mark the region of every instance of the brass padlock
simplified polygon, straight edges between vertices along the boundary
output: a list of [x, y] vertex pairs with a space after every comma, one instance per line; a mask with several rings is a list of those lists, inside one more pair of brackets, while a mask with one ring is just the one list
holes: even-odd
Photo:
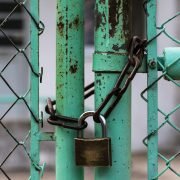
[[[82, 131], [78, 131], [78, 136], [79, 137], [75, 138], [75, 151], [76, 165], [81, 166], [111, 166], [112, 162], [111, 157], [111, 139], [107, 137], [107, 130], [105, 118], [102, 116], [100, 116], [100, 120], [102, 128], [102, 138], [83, 138], [83, 133]], [[86, 118], [94, 115], [94, 112], [92, 111], [88, 111], [81, 115], [78, 122], [79, 125], [82, 125], [86, 119]]]

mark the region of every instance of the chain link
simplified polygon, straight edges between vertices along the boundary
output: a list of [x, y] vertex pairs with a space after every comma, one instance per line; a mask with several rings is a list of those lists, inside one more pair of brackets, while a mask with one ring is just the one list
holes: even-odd
[[[2, 114], [0, 118], [0, 125], [2, 129], [4, 129], [8, 136], [12, 139], [15, 144], [12, 148], [8, 146], [7, 153], [2, 156], [0, 163], [1, 179], [4, 177], [11, 180], [12, 179], [8, 173], [7, 168], [7, 164], [10, 158], [15, 159], [15, 155], [18, 148], [22, 148], [25, 156], [27, 156], [31, 163], [37, 171], [42, 173], [43, 169], [41, 165], [36, 163], [34, 159], [31, 155], [29, 151], [29, 146], [30, 130], [26, 136], [23, 140], [19, 140], [16, 136], [15, 131], [11, 129], [7, 123], [6, 119], [8, 115], [13, 108], [17, 108], [18, 103], [22, 102], [24, 107], [28, 110], [29, 113], [38, 124], [42, 123], [37, 115], [36, 117], [36, 113], [30, 108], [28, 97], [31, 92], [30, 88], [26, 89], [26, 93], [22, 94], [14, 87], [6, 76], [6, 74], [9, 70], [8, 69], [14, 62], [16, 65], [16, 60], [19, 55], [22, 55], [22, 59], [27, 62], [28, 68], [35, 76], [35, 77], [40, 79], [40, 82], [42, 82], [43, 68], [41, 68], [40, 72], [36, 71], [33, 66], [29, 56], [29, 49], [32, 41], [30, 41], [23, 43], [20, 48], [18, 44], [10, 35], [5, 27], [7, 23], [11, 23], [11, 18], [16, 12], [19, 8], [26, 12], [23, 16], [31, 18], [27, 21], [33, 21], [37, 29], [39, 35], [43, 33], [45, 26], [41, 21], [36, 20], [36, 18], [28, 9], [28, 4], [27, 0], [21, 1], [14, 0], [10, 3], [12, 4], [12, 8], [13, 9], [9, 8], [7, 16], [0, 21], [0, 31], [1, 35], [8, 43], [9, 48], [11, 48], [14, 50], [9, 52], [10, 58], [6, 59], [6, 55], [4, 60], [7, 61], [0, 71], [0, 79], [3, 83], [3, 85], [9, 89], [10, 93], [14, 98], [12, 103]], [[9, 77], [10, 77], [12, 81], [14, 77], [9, 73]], [[21, 152], [21, 157], [23, 154]]]
[[47, 120], [48, 123], [52, 125], [55, 125], [70, 129], [79, 130], [84, 129], [86, 128], [88, 124], [86, 122], [80, 126], [78, 124], [78, 119], [69, 117], [56, 114], [56, 110], [54, 110], [53, 105], [57, 104], [56, 103], [56, 101], [51, 101], [51, 100], [49, 97], [47, 101], [47, 106], [45, 107], [46, 113], [50, 114], [50, 116]]
[[[171, 172], [171, 179], [180, 177], [180, 172], [178, 168], [178, 163], [176, 167], [173, 162], [178, 162], [178, 158], [180, 157], [180, 152], [178, 148], [175, 148], [175, 144], [174, 146], [171, 150], [165, 151], [162, 153], [160, 149], [158, 147], [158, 152], [153, 155], [151, 153], [151, 160], [148, 161], [149, 166], [154, 167], [156, 167], [157, 156], [158, 158], [158, 167], [160, 166], [157, 173], [153, 172], [148, 172], [151, 177], [152, 180], [163, 179], [163, 175], [168, 173]], [[166, 130], [167, 127], [172, 127], [173, 131], [177, 133], [177, 137], [180, 133], [180, 128], [176, 122], [173, 121], [178, 119], [173, 116], [178, 113], [180, 109], [180, 105], [177, 101], [177, 104], [172, 109], [169, 104], [169, 108], [165, 110], [158, 106], [157, 110], [158, 112], [158, 117], [156, 120], [158, 123], [158, 127], [149, 132], [145, 138], [143, 139], [143, 143], [147, 148], [149, 145], [151, 141], [152, 144], [152, 139], [154, 139], [154, 143], [156, 144], [158, 137], [162, 134], [161, 129]], [[172, 86], [177, 88], [177, 92], [180, 85], [179, 81], [174, 80], [173, 77], [172, 77], [168, 74], [167, 69], [164, 63], [157, 59], [158, 66], [160, 66], [162, 70], [162, 74], [158, 74], [158, 77], [155, 79], [142, 91], [141, 96], [143, 100], [147, 103], [149, 103], [149, 97], [147, 96], [147, 92], [152, 90], [154, 86], [158, 86], [160, 82], [164, 79], [169, 80], [167, 88]], [[179, 22], [180, 15], [180, 11], [178, 11], [172, 16], [171, 16], [162, 23], [156, 27], [157, 31], [159, 31], [154, 39], [156, 39], [159, 35], [164, 34], [164, 38], [167, 38], [178, 45], [179, 46], [180, 42], [180, 38], [176, 37], [168, 32], [168, 28], [166, 27], [174, 25], [172, 21], [177, 21]], [[147, 16], [150, 14], [150, 10], [149, 13], [147, 7], [151, 0], [145, 0], [144, 3], [144, 11]], [[171, 133], [166, 133], [167, 140], [171, 134]], [[160, 86], [159, 88], [159, 92], [163, 91], [162, 90]], [[168, 96], [172, 96], [173, 95], [168, 92]], [[162, 98], [159, 98], [158, 102], [161, 102]], [[159, 3], [165, 3], [160, 1], [159, 1]], [[149, 73], [149, 76], [151, 76], [151, 73]], [[177, 58], [176, 62], [179, 60]], [[161, 119], [161, 121], [158, 120]], [[163, 101], [164, 103], [164, 98]]]
[[[78, 118], [73, 118], [57, 114], [55, 109], [54, 108], [55, 104], [56, 106], [56, 101], [54, 100], [53, 102], [49, 97], [47, 100], [47, 104], [45, 108], [46, 113], [48, 113], [50, 115], [48, 119], [47, 120], [48, 123], [52, 125], [55, 125], [70, 129], [79, 130], [85, 129], [88, 125], [87, 122], [83, 122], [85, 123], [81, 125], [78, 125]], [[94, 89], [92, 89], [94, 86], [94, 82], [84, 88], [84, 92], [87, 92], [84, 95], [84, 99], [86, 99], [92, 95], [93, 93], [94, 95]], [[86, 91], [90, 91], [88, 92]]]
[[[100, 123], [99, 118], [103, 110], [112, 98], [115, 97], [115, 98], [106, 111], [103, 115], [106, 119], [121, 99], [123, 95], [126, 91], [141, 65], [143, 60], [145, 49], [147, 42], [146, 40], [141, 40], [138, 36], [134, 36], [131, 40], [128, 51], [129, 51], [128, 61], [121, 73], [114, 87], [106, 97], [99, 107], [95, 112], [93, 118], [95, 122]], [[56, 101], [52, 101], [50, 100], [52, 99], [48, 98], [46, 107], [45, 108], [46, 113], [50, 114], [50, 116], [47, 120], [50, 124], [54, 125], [63, 126], [62, 127], [76, 130], [80, 130], [86, 128], [88, 124], [86, 122], [81, 126], [78, 125], [78, 119], [74, 118], [72, 118], [56, 114], [56, 110], [52, 107], [56, 104]], [[94, 89], [92, 90], [86, 94], [84, 96], [85, 99], [89, 97], [93, 94], [94, 94]], [[85, 92], [93, 87], [94, 87], [94, 83], [92, 83], [83, 89]], [[126, 82], [123, 84], [122, 86], [122, 82]]]
[[[131, 41], [129, 47], [129, 52], [128, 61], [121, 73], [115, 85], [111, 91], [106, 97], [99, 107], [96, 111], [93, 118], [94, 118], [94, 121], [99, 123], [99, 119], [100, 115], [103, 110], [113, 97], [115, 97], [115, 100], [114, 98], [112, 103], [111, 103], [106, 111], [103, 116], [106, 118], [108, 117], [117, 104], [121, 99], [124, 93], [125, 93], [131, 82], [135, 76], [142, 63], [144, 55], [144, 53], [147, 41], [145, 40], [141, 40], [139, 37], [135, 36], [131, 39]], [[129, 73], [129, 72], [132, 67], [133, 67], [130, 74]], [[126, 82], [123, 85], [122, 85], [122, 82]], [[121, 87], [120, 87], [121, 85], [123, 86]], [[126, 77], [127, 75], [127, 79]]]

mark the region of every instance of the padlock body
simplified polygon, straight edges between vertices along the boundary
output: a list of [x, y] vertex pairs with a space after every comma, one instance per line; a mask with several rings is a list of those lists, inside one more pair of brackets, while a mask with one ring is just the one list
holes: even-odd
[[75, 138], [75, 151], [76, 165], [81, 166], [111, 166], [112, 162], [111, 157], [111, 139], [107, 137], [108, 138], [97, 138], [93, 139], [89, 138]]

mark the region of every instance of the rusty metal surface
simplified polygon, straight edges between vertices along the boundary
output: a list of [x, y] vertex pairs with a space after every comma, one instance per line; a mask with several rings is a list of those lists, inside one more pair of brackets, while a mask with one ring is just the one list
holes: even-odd
[[[96, 44], [95, 42], [96, 48], [96, 53], [113, 53], [111, 52], [118, 53], [122, 53], [126, 52], [127, 46], [128, 46], [127, 41], [128, 43], [131, 37], [132, 26], [131, 17], [131, 0], [124, 1], [116, 0], [112, 0], [106, 1], [102, 0], [98, 0], [96, 1], [95, 14], [95, 28], [96, 32], [95, 34]], [[102, 37], [97, 39], [96, 38], [97, 36]]]
[[[95, 47], [93, 67], [95, 71], [95, 107], [98, 108], [99, 106], [113, 87], [117, 80], [119, 76], [119, 71], [112, 72], [112, 66], [110, 65], [117, 61], [123, 61], [127, 58], [128, 54], [127, 48], [129, 43], [132, 36], [131, 21], [131, 6], [132, 0], [96, 0], [95, 15], [96, 19], [95, 28]], [[131, 173], [131, 129], [131, 115], [130, 111], [131, 107], [130, 105], [131, 97], [130, 86], [127, 91], [124, 95], [121, 102], [116, 107], [113, 111], [111, 115], [107, 119], [107, 124], [109, 137], [111, 137], [112, 145], [112, 164], [111, 168], [95, 168], [95, 179], [102, 180], [108, 180], [112, 178], [117, 179], [120, 177], [127, 180], [131, 178], [130, 171]], [[97, 124], [96, 129], [96, 136], [100, 135], [100, 128]], [[111, 58], [107, 56], [114, 56], [113, 62], [113, 63], [109, 64]], [[100, 61], [99, 56], [103, 55], [103, 61]], [[99, 67], [103, 67], [103, 71], [99, 70], [98, 66]]]
[[[78, 0], [73, 0], [69, 1], [65, 0], [57, 0], [57, 17], [56, 40], [56, 100], [56, 113], [61, 115], [70, 117], [74, 118], [78, 118], [82, 114], [84, 110], [84, 46], [84, 32], [83, 28], [84, 22], [84, 14], [83, 9], [84, 5], [84, 1]], [[56, 139], [56, 178], [64, 180], [68, 179], [79, 180], [83, 179], [83, 169], [76, 166], [74, 162], [74, 137], [76, 137], [76, 132], [69, 129], [64, 129], [57, 126], [55, 135]]]
[[112, 162], [111, 161], [111, 139], [109, 138], [98, 138], [94, 139], [82, 138], [75, 138], [75, 146], [76, 160], [76, 164], [79, 166], [110, 166]]

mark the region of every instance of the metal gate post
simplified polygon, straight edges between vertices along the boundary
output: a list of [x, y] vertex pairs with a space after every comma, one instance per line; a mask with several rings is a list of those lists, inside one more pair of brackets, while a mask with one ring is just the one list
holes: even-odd
[[[157, 82], [156, 84], [154, 84], [152, 88], [149, 89], [147, 94], [148, 102], [148, 134], [154, 133], [153, 134], [149, 139], [148, 137], [148, 180], [152, 180], [158, 173], [158, 136], [157, 131], [155, 134], [155, 130], [157, 130], [158, 126], [158, 96], [157, 92], [158, 88]], [[150, 64], [153, 62], [156, 66], [154, 67], [148, 66], [148, 86], [152, 84], [158, 77], [157, 68], [157, 41], [155, 39], [147, 48], [148, 51], [147, 56], [147, 63]], [[156, 13], [157, 1], [155, 0], [151, 0], [147, 5], [147, 9], [148, 13], [147, 22], [148, 26], [147, 27], [147, 36], [148, 40], [151, 39], [156, 36], [157, 32], [156, 27]]]
[[[132, 0], [96, 0], [96, 16], [95, 39], [95, 48], [93, 68], [95, 72], [95, 106], [98, 107], [107, 94], [112, 88], [115, 84], [117, 78], [124, 67], [127, 61], [127, 49], [131, 36], [131, 16]], [[102, 168], [104, 167], [96, 168], [95, 171], [95, 179], [100, 180], [107, 180], [111, 179], [116, 180], [116, 179], [129, 180], [131, 179], [131, 86], [124, 95], [120, 102], [113, 111], [107, 120], [108, 136], [111, 137], [112, 145], [112, 167]], [[96, 135], [100, 137], [100, 129], [98, 124], [96, 127]]]
[[[35, 120], [33, 116], [31, 116], [31, 143], [30, 152], [32, 160], [31, 163], [31, 180], [39, 180], [40, 178], [40, 173], [38, 169], [36, 168], [35, 164], [38, 165], [39, 165], [40, 157], [40, 145], [38, 137], [39, 129], [39, 125]], [[31, 42], [31, 46], [30, 44], [31, 50], [31, 63], [35, 71], [35, 72], [39, 72], [39, 32], [37, 27], [33, 20], [31, 22], [31, 36], [30, 34]], [[31, 109], [37, 118], [39, 117], [39, 78], [37, 77], [32, 73], [31, 74], [31, 79], [30, 104]], [[39, 18], [39, 1], [35, 0], [31, 0], [30, 2], [30, 6], [31, 12], [37, 21]]]
[[[83, 13], [84, 5], [84, 0], [57, 0], [57, 26], [56, 33], [57, 31], [56, 54], [56, 97], [57, 101], [56, 105], [57, 113], [67, 116], [72, 117], [79, 117], [84, 110], [84, 29], [83, 31], [84, 17]], [[55, 135], [56, 141], [56, 180], [79, 180], [83, 179], [83, 168], [75, 166], [74, 149], [74, 138], [76, 135], [76, 131], [64, 129], [57, 126]]]

